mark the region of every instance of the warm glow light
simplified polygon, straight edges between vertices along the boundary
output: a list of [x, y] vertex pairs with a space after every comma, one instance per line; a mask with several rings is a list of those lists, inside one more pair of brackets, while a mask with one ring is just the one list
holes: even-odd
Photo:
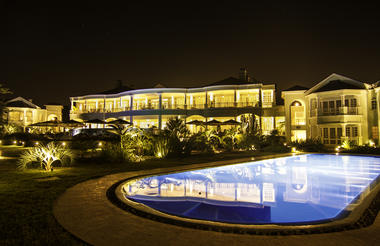
[[17, 141], [13, 141], [13, 144], [17, 144]]
[[62, 142], [62, 146], [65, 146], [67, 144], [64, 142]]
[[213, 101], [213, 93], [210, 93], [210, 101]]
[[297, 151], [296, 147], [292, 147], [291, 151], [294, 153], [298, 152]]
[[39, 143], [40, 142], [35, 142], [35, 145], [38, 145]]
[[374, 145], [375, 147], [375, 142], [373, 140], [369, 140], [369, 146], [373, 147]]
[[99, 142], [98, 145], [100, 148], [102, 146], [102, 142]]

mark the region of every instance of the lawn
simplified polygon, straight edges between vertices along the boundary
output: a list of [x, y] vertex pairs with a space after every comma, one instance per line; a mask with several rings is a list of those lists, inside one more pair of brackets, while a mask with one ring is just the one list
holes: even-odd
[[[181, 159], [157, 160], [152, 159], [141, 163], [76, 163], [70, 167], [55, 168], [53, 172], [45, 172], [41, 170], [33, 170], [21, 171], [16, 168], [17, 158], [11, 159], [0, 157], [0, 245], [71, 245], [81, 245], [85, 244], [64, 230], [56, 221], [53, 215], [52, 210], [54, 201], [68, 188], [83, 181], [113, 173], [146, 169], [151, 169], [159, 167], [167, 167], [222, 160], [269, 154], [270, 153], [260, 153], [247, 152], [243, 153], [228, 153], [212, 155], [208, 154], [192, 156], [187, 158]], [[2, 155], [16, 156], [23, 149], [15, 147], [0, 147]]]

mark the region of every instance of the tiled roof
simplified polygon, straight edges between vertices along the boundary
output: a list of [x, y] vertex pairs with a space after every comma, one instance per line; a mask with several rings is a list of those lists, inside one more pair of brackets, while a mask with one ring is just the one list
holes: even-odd
[[298, 85], [294, 85], [296, 86], [293, 86], [287, 89], [283, 90], [284, 91], [289, 91], [304, 90], [308, 90], [309, 88], [302, 86]]
[[6, 103], [6, 107], [12, 107], [27, 108], [37, 108], [35, 107], [34, 107], [22, 101], [11, 101], [13, 102]]
[[330, 82], [314, 91], [315, 92], [320, 92], [336, 90], [345, 89], [365, 89], [365, 88], [364, 84], [356, 84], [348, 83], [344, 81], [340, 80], [332, 80], [334, 81], [330, 81]]
[[134, 89], [127, 86], [122, 85], [120, 86], [119, 86], [110, 90], [105, 91], [98, 93], [95, 94], [114, 94], [121, 93], [121, 92], [133, 90]]
[[243, 81], [237, 78], [233, 77], [229, 77], [227, 78], [207, 85], [205, 86], [210, 86], [227, 85], [239, 85], [252, 84], [261, 83], [256, 80], [257, 79], [251, 78], [251, 81]]

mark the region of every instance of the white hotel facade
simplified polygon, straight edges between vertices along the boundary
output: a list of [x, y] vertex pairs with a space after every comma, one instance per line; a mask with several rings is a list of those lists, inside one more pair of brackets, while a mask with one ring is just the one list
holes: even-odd
[[[376, 84], [362, 83], [334, 73], [310, 89], [298, 86], [282, 91], [281, 95], [284, 100], [284, 105], [277, 105], [276, 100], [276, 91], [275, 84], [265, 84], [248, 78], [247, 71], [243, 68], [238, 79], [232, 77], [198, 88], [165, 88], [161, 85], [147, 89], [132, 89], [121, 85], [116, 89], [98, 94], [70, 97], [71, 103], [70, 119], [84, 121], [82, 120], [101, 119], [107, 121], [119, 118], [127, 120], [140, 127], [147, 128], [154, 126], [160, 129], [164, 128], [168, 119], [177, 116], [183, 119], [187, 122], [195, 120], [206, 122], [212, 120], [224, 121], [232, 119], [240, 121], [242, 116], [248, 114], [254, 114], [263, 134], [269, 134], [272, 130], [277, 129], [285, 135], [289, 141], [300, 140], [308, 138], [320, 138], [325, 145], [340, 145], [346, 138], [360, 144], [366, 144], [372, 141], [377, 142], [379, 134], [378, 123], [379, 108], [377, 104], [380, 90], [376, 88]], [[192, 131], [196, 126], [189, 125]]]

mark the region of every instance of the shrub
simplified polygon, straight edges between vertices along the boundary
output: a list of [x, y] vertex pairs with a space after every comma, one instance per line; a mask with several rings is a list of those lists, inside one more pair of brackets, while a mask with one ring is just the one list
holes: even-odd
[[344, 140], [341, 146], [343, 149], [349, 150], [355, 147], [356, 147], [356, 146], [353, 141], [349, 140], [345, 140], [345, 142]]
[[53, 171], [53, 164], [57, 163], [61, 163], [61, 165], [67, 165], [72, 161], [73, 157], [73, 153], [68, 149], [64, 147], [53, 142], [51, 142], [46, 145], [41, 145], [32, 148], [22, 153], [19, 159], [18, 166], [21, 169], [25, 169], [29, 166], [33, 166], [34, 163], [39, 163], [41, 167], [46, 171]]
[[16, 133], [21, 133], [23, 132], [23, 128], [21, 126], [14, 124], [3, 124], [5, 125], [1, 125], [0, 131], [2, 135], [8, 135]]
[[325, 146], [323, 144], [319, 138], [312, 138], [302, 141], [296, 141], [291, 143], [291, 146], [295, 147], [299, 150], [307, 152], [325, 152], [326, 150]]
[[109, 162], [127, 162], [132, 160], [133, 159], [132, 155], [133, 155], [132, 151], [128, 149], [122, 149], [118, 143], [105, 143], [102, 147], [102, 148], [99, 155], [99, 159], [102, 160]]
[[380, 148], [368, 146], [369, 145], [364, 145], [362, 146], [352, 146], [352, 147], [348, 149], [344, 149], [340, 152], [347, 153], [351, 153], [366, 154], [370, 154], [379, 155], [380, 153]]
[[261, 149], [266, 152], [281, 153], [285, 153], [290, 152], [290, 148], [286, 146], [282, 145], [271, 145], [267, 146]]
[[121, 136], [121, 147], [125, 153], [128, 153], [128, 157], [130, 161], [136, 162], [140, 162], [144, 159], [143, 156], [148, 155], [152, 155], [153, 153], [153, 149], [152, 136], [146, 132], [139, 128], [131, 128], [129, 131], [125, 132], [125, 134]]
[[153, 142], [153, 147], [154, 155], [158, 158], [164, 158], [168, 155], [169, 151], [169, 137], [168, 139], [165, 135], [161, 135], [157, 137], [156, 137]]

